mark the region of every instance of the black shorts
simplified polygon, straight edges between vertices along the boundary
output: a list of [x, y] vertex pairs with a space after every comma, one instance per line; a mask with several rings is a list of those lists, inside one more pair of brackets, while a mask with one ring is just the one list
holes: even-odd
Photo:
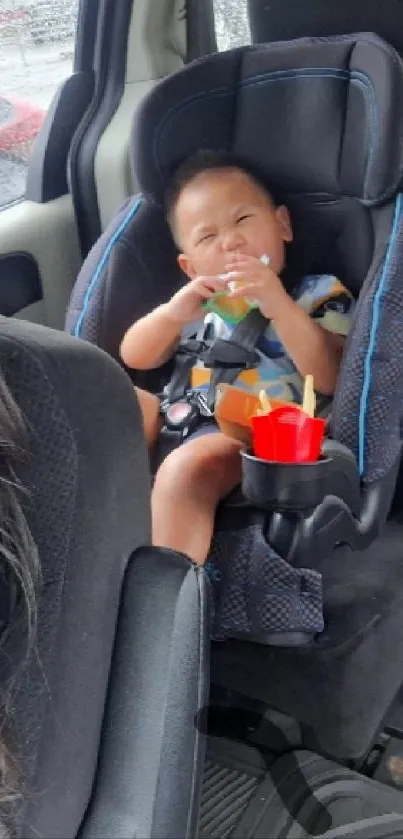
[[199, 437], [205, 436], [212, 433], [220, 433], [219, 426], [213, 418], [201, 421], [197, 428], [181, 441], [181, 445], [193, 440]]
[[173, 451], [179, 447], [199, 437], [205, 436], [212, 433], [219, 433], [220, 429], [214, 419], [206, 419], [199, 424], [195, 430], [191, 433], [185, 439], [181, 439], [180, 435], [171, 435], [163, 431], [158, 440], [154, 450], [151, 456], [151, 470], [154, 475], [164, 459]]

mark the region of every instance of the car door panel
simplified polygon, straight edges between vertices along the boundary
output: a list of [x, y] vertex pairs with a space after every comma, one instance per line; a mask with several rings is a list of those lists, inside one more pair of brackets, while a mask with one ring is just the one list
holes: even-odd
[[81, 264], [81, 257], [72, 202], [69, 195], [43, 204], [24, 201], [2, 211], [0, 229], [0, 313], [38, 322], [62, 330], [69, 296]]
[[37, 261], [27, 252], [12, 252], [12, 253], [0, 255], [0, 314], [8, 317], [16, 315], [20, 311], [38, 303], [43, 300], [42, 285]]

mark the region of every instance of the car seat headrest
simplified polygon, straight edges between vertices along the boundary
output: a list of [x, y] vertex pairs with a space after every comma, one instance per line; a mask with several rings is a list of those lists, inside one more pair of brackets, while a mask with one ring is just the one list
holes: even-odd
[[403, 63], [394, 49], [372, 33], [322, 39], [318, 38], [243, 47], [199, 59], [161, 82], [144, 100], [134, 124], [132, 143], [134, 169], [142, 190], [161, 202], [169, 178], [182, 161], [201, 147], [229, 150], [261, 169], [268, 181], [284, 195], [355, 198], [364, 205], [373, 206], [390, 199], [399, 189], [402, 181], [403, 147]]
[[383, 3], [378, 0], [338, 0], [330, 4], [319, 0], [270, 0], [270, 3], [259, 0], [247, 0], [249, 24], [253, 43], [287, 40], [309, 36], [334, 36], [361, 31], [364, 21], [366, 30], [375, 33], [393, 46], [403, 56], [403, 3], [399, 0], [387, 0]]

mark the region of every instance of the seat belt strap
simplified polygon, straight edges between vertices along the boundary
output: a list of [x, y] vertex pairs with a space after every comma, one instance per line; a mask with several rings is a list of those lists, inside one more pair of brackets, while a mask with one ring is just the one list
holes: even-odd
[[232, 384], [242, 370], [251, 369], [259, 362], [259, 357], [255, 350], [257, 343], [267, 328], [269, 322], [258, 309], [252, 309], [240, 323], [235, 326], [230, 339], [217, 338], [212, 344], [208, 343], [208, 331], [210, 324], [204, 325], [195, 338], [180, 346], [177, 353], [174, 372], [170, 382], [165, 392], [165, 396], [172, 402], [178, 401], [184, 397], [189, 383], [190, 374], [196, 358], [202, 360], [206, 367], [211, 368], [212, 372], [207, 399], [208, 407], [213, 411], [217, 384], [222, 382]]
[[[245, 350], [250, 352], [255, 349], [260, 339], [264, 334], [269, 325], [269, 321], [257, 308], [251, 310], [247, 315], [234, 329], [231, 335], [231, 343], [235, 344]], [[242, 370], [249, 369], [242, 366], [223, 367], [215, 366], [212, 371], [207, 400], [209, 408], [212, 410], [214, 406], [216, 389], [219, 383], [233, 384]], [[219, 338], [213, 345], [212, 350], [216, 347], [218, 349], [219, 342], [224, 340]], [[255, 363], [260, 359], [257, 355]]]

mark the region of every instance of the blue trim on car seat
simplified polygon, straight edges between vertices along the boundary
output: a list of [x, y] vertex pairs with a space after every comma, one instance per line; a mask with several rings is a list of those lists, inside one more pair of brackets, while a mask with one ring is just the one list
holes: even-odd
[[382, 308], [383, 296], [385, 292], [389, 273], [389, 268], [403, 208], [403, 195], [399, 194], [396, 200], [392, 230], [379, 284], [374, 297], [372, 317], [368, 347], [364, 364], [364, 376], [360, 402], [359, 417], [358, 456], [359, 474], [363, 477], [365, 468], [365, 446], [366, 424], [371, 384], [373, 355], [375, 351], [377, 336]]
[[111, 237], [100, 260], [88, 286], [84, 299], [82, 309], [75, 325], [73, 333], [75, 337], [80, 337], [81, 330], [85, 319], [90, 301], [99, 280], [113, 248], [126, 229], [128, 225], [139, 209], [144, 199], [140, 196], [125, 217], [117, 229]]

